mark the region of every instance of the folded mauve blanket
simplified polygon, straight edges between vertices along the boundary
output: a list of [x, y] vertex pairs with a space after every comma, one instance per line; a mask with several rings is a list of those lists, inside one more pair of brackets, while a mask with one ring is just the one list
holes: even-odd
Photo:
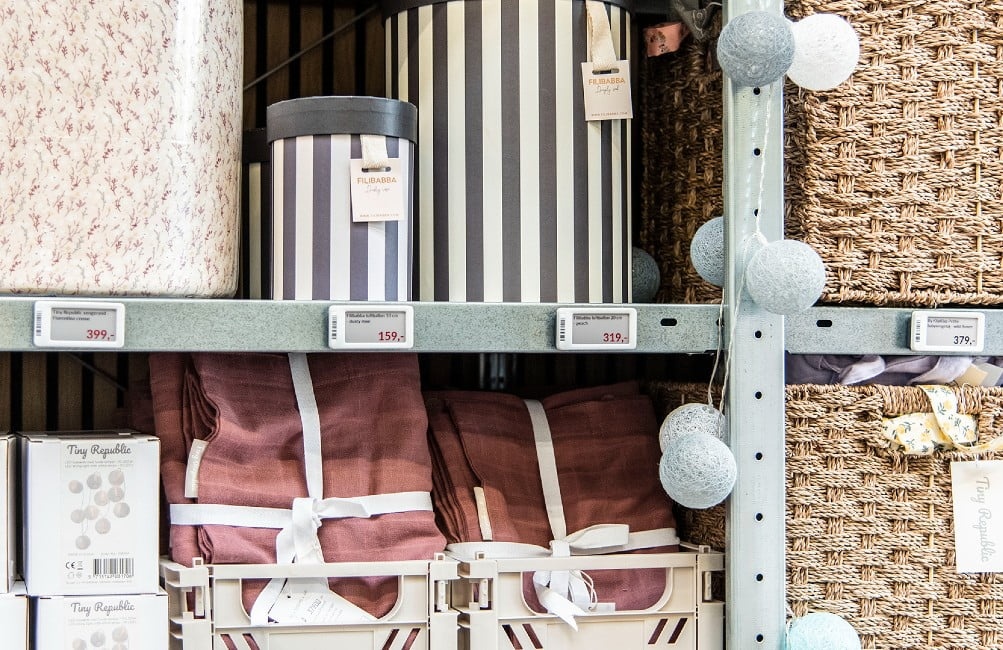
[[[547, 547], [555, 536], [548, 516], [532, 420], [524, 400], [512, 395], [483, 392], [426, 392], [434, 473], [434, 501], [441, 526], [450, 544], [487, 541], [516, 542]], [[541, 400], [550, 430], [567, 535], [598, 524], [627, 524], [632, 533], [675, 528], [671, 503], [658, 481], [658, 429], [652, 405], [634, 382], [608, 386], [570, 391]], [[665, 590], [665, 570], [590, 571], [599, 602], [614, 602], [618, 610], [653, 607]], [[532, 587], [524, 593], [530, 605], [540, 612]], [[679, 550], [675, 543], [645, 550], [663, 552]], [[483, 501], [479, 510], [475, 488], [483, 489]]]
[[[303, 424], [290, 369], [290, 357], [282, 354], [164, 354], [150, 355], [150, 374], [157, 435], [161, 438], [163, 483], [168, 502], [291, 509], [294, 499], [308, 496]], [[350, 497], [431, 491], [431, 467], [426, 438], [427, 420], [423, 406], [416, 356], [407, 354], [305, 354], [319, 416], [323, 497]], [[430, 559], [446, 545], [430, 510], [415, 510], [371, 516], [323, 519], [317, 534], [325, 562]], [[276, 528], [219, 525], [171, 526], [171, 558], [189, 566], [197, 556], [209, 563], [276, 563]], [[331, 589], [376, 617], [386, 615], [396, 602], [397, 580], [393, 578], [331, 579]], [[194, 440], [207, 442], [198, 471], [197, 499], [185, 498], [186, 472]], [[249, 609], [265, 583], [245, 585], [244, 602]]]

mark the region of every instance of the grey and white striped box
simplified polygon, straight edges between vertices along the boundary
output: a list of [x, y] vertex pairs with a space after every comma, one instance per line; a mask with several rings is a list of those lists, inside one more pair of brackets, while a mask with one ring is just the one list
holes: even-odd
[[[388, 95], [419, 106], [415, 183], [416, 293], [420, 300], [488, 302], [568, 302], [617, 303], [630, 301], [631, 251], [631, 121], [585, 122], [581, 64], [588, 53], [585, 1], [577, 0], [385, 0]], [[618, 57], [629, 58], [631, 17], [625, 1], [605, 2]]]
[[[412, 237], [411, 219], [414, 107], [399, 101], [364, 97], [320, 97], [291, 100], [268, 107], [268, 138], [272, 145], [272, 244], [271, 248], [272, 294], [274, 299], [312, 300], [406, 301], [411, 299]], [[405, 218], [398, 221], [352, 222], [350, 160], [362, 158], [361, 134], [385, 135], [388, 157], [400, 160]]]

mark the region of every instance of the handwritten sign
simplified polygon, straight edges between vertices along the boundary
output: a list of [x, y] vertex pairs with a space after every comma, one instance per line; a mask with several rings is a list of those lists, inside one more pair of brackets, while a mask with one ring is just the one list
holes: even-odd
[[957, 572], [962, 573], [976, 573], [1003, 572], [1003, 461], [969, 461], [952, 463], [951, 468]]

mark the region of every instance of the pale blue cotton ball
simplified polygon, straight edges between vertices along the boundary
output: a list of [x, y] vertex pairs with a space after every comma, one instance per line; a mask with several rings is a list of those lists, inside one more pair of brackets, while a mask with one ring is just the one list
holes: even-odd
[[756, 87], [767, 85], [781, 78], [789, 69], [794, 57], [794, 37], [789, 21], [778, 13], [762, 11], [750, 11], [731, 18], [722, 30], [717, 45], [718, 61], [725, 74], [738, 86]]
[[660, 272], [657, 261], [645, 251], [637, 247], [632, 247], [632, 302], [639, 303], [649, 303], [653, 301], [661, 284]]
[[745, 281], [747, 290], [752, 299], [762, 308], [775, 314], [788, 315], [799, 313], [811, 307], [821, 295], [825, 285], [825, 266], [818, 254], [809, 245], [793, 240], [780, 240], [765, 245], [753, 255], [747, 267]]
[[859, 38], [852, 25], [838, 14], [815, 14], [792, 24], [795, 47], [794, 59], [786, 75], [797, 85], [808, 90], [821, 91], [834, 89], [849, 78], [858, 64], [860, 47]]
[[737, 467], [735, 459], [729, 447], [715, 436], [708, 433], [684, 433], [668, 440], [659, 465], [660, 480], [665, 491], [676, 503], [688, 508], [705, 509], [720, 503], [732, 492], [737, 476]]
[[694, 268], [700, 277], [709, 283], [719, 287], [723, 286], [725, 271], [725, 251], [724, 218], [719, 216], [711, 219], [701, 225], [695, 233], [690, 246], [690, 258]]
[[663, 452], [669, 440], [679, 435], [696, 432], [710, 434], [724, 441], [727, 437], [727, 422], [725, 417], [717, 408], [705, 403], [689, 403], [676, 408], [668, 414], [661, 424], [659, 434], [660, 447]]
[[786, 644], [786, 650], [861, 650], [861, 642], [857, 633], [849, 623], [837, 615], [819, 612], [811, 613], [793, 620], [787, 633]]

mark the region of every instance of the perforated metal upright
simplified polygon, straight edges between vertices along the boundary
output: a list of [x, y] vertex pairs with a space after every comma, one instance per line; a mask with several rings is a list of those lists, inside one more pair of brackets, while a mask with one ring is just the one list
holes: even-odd
[[[750, 247], [746, 244], [758, 228], [770, 242], [782, 238], [783, 200], [782, 80], [761, 88], [735, 87], [726, 78], [724, 86], [725, 141], [724, 146], [726, 236], [725, 339], [730, 350], [730, 368], [727, 405], [731, 433], [730, 444], [738, 463], [738, 478], [728, 506], [726, 639], [728, 648], [781, 650], [784, 645], [785, 604], [784, 518], [785, 514], [784, 453], [784, 319], [760, 309], [741, 288]], [[749, 10], [763, 10], [783, 13], [783, 4], [777, 0], [734, 0], [725, 3], [725, 21]]]

